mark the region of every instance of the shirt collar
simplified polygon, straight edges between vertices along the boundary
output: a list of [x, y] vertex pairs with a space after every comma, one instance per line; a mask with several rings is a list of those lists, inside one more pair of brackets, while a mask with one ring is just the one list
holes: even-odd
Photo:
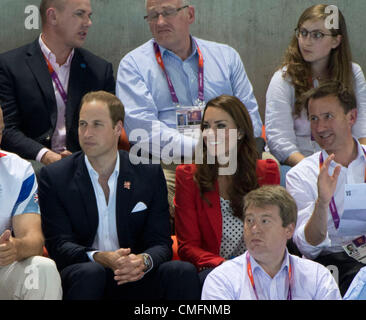
[[[92, 166], [89, 160], [88, 159], [87, 155], [84, 155], [85, 163], [90, 176], [100, 177], [99, 176], [99, 175]], [[117, 155], [115, 167], [113, 171], [111, 176], [114, 175], [118, 178], [120, 166], [120, 159], [119, 152], [117, 152]]]
[[[196, 41], [194, 37], [190, 35], [192, 47], [192, 51], [190, 56], [186, 59], [186, 61], [197, 54], [198, 54], [197, 50], [197, 46]], [[176, 54], [170, 50], [169, 50], [162, 46], [158, 44], [162, 57], [164, 57], [165, 53], [168, 54], [176, 56]]]
[[[356, 142], [358, 151], [357, 152], [357, 157], [352, 161], [360, 160], [364, 162], [366, 161], [366, 158], [364, 150], [366, 151], [366, 146], [362, 146], [359, 142], [354, 136], [353, 138]], [[324, 162], [328, 157], [329, 156], [328, 154], [324, 149], [321, 150], [323, 156]], [[333, 160], [331, 163], [331, 166], [335, 166], [336, 164]]]
[[[54, 64], [55, 63], [57, 64], [55, 55], [47, 46], [44, 42], [42, 38], [42, 33], [39, 37], [39, 44], [41, 49], [43, 53], [50, 62]], [[74, 55], [74, 50], [73, 48], [67, 59], [65, 64], [62, 65], [65, 67], [70, 67], [72, 59]]]
[[[285, 248], [285, 255], [281, 266], [279, 270], [276, 275], [280, 273], [284, 270], [287, 272], [288, 269], [289, 271], [290, 260], [290, 256], [288, 252], [287, 248]], [[262, 271], [266, 274], [267, 274], [265, 270], [256, 262], [254, 258], [250, 255], [250, 260], [252, 268], [253, 274], [255, 270], [259, 268]], [[247, 253], [248, 255], [248, 252]]]

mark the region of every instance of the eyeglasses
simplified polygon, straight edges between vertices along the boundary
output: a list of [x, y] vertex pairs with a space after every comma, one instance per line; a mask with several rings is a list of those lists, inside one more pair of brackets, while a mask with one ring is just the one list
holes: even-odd
[[158, 20], [159, 16], [161, 15], [165, 18], [170, 18], [177, 15], [179, 11], [188, 7], [190, 6], [188, 5], [183, 6], [178, 8], [170, 8], [166, 9], [161, 12], [151, 11], [153, 12], [148, 13], [148, 15], [144, 16], [144, 20], [145, 19], [149, 22], [153, 22]]
[[307, 38], [310, 33], [310, 35], [311, 39], [315, 40], [319, 40], [324, 38], [324, 36], [335, 36], [332, 34], [326, 34], [322, 32], [317, 30], [311, 31], [309, 31], [303, 28], [300, 29], [298, 28], [295, 29], [295, 34], [298, 39], [302, 38], [303, 39]]

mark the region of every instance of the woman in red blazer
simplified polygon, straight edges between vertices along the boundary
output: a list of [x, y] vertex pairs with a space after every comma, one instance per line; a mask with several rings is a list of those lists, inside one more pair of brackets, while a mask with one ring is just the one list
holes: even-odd
[[[237, 256], [245, 251], [245, 245], [240, 243], [243, 231], [242, 223], [243, 198], [246, 193], [264, 184], [279, 184], [280, 178], [278, 166], [274, 160], [258, 160], [251, 119], [246, 108], [240, 100], [231, 96], [222, 95], [208, 102], [204, 111], [201, 127], [203, 139], [202, 151], [203, 155], [203, 163], [199, 165], [196, 157], [196, 164], [178, 166], [176, 170], [175, 213], [175, 225], [178, 242], [178, 252], [181, 259], [193, 263], [198, 269], [202, 284], [209, 271], [231, 257], [223, 257], [220, 252], [230, 256], [231, 245], [230, 238], [235, 232], [235, 238], [238, 243], [238, 248], [233, 251]], [[228, 204], [229, 208], [223, 208], [224, 203]], [[230, 213], [228, 218], [226, 212]]]

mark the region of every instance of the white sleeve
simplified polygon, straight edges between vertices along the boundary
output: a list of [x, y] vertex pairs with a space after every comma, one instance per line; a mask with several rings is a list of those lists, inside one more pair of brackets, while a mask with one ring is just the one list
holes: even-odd
[[235, 300], [233, 289], [231, 288], [231, 284], [230, 279], [227, 278], [227, 274], [221, 271], [222, 265], [217, 267], [212, 271], [208, 275], [206, 278], [203, 286], [201, 300]]
[[260, 137], [262, 132], [262, 121], [260, 115], [256, 98], [255, 98], [252, 85], [248, 77], [244, 66], [239, 54], [235, 49], [231, 48], [231, 52], [232, 56], [230, 60], [231, 72], [231, 77], [230, 79], [233, 90], [233, 95], [239, 98], [243, 102], [247, 109], [251, 118], [253, 124], [254, 136], [256, 137]]
[[355, 93], [357, 101], [357, 120], [352, 130], [353, 134], [356, 138], [366, 138], [366, 84], [364, 75], [361, 68], [358, 64], [353, 63], [352, 68], [353, 68], [354, 78]]
[[314, 299], [317, 300], [340, 300], [342, 299], [339, 288], [334, 278], [328, 269], [322, 265], [318, 264], [316, 278], [317, 290]]
[[298, 212], [298, 217], [295, 231], [293, 237], [294, 242], [302, 254], [311, 259], [315, 259], [321, 252], [325, 248], [329, 247], [331, 243], [328, 232], [324, 241], [316, 246], [310, 245], [306, 240], [304, 231], [305, 227], [313, 212], [317, 198], [317, 179], [312, 179], [316, 181], [312, 181], [306, 176], [311, 176], [311, 172], [309, 172], [308, 168], [302, 165], [301, 161], [300, 163], [288, 172], [286, 178], [286, 189], [296, 201]]
[[282, 70], [279, 70], [273, 75], [266, 94], [266, 100], [265, 121], [267, 142], [271, 153], [282, 163], [294, 152], [299, 152], [299, 149], [296, 143], [296, 136], [294, 126], [294, 120], [293, 116], [295, 97], [294, 88], [290, 82], [284, 79]]

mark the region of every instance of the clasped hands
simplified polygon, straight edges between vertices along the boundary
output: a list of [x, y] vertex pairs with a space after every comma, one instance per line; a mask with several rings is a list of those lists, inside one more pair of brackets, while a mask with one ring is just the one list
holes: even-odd
[[129, 282], [133, 282], [141, 279], [144, 275], [144, 271], [145, 267], [143, 257], [141, 254], [136, 255], [131, 253], [131, 248], [121, 248], [115, 251], [96, 252], [93, 257], [95, 261], [113, 270], [114, 272], [114, 279], [117, 283], [119, 285]]

